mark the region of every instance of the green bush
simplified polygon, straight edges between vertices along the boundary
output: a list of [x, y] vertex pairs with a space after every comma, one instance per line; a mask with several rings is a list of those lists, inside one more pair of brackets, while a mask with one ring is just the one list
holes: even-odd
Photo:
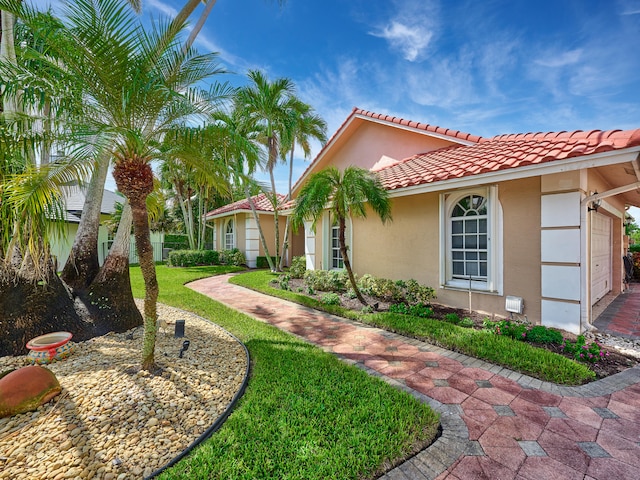
[[221, 253], [220, 258], [220, 263], [224, 265], [242, 266], [246, 264], [246, 259], [243, 253], [236, 248], [232, 250], [226, 250]]
[[458, 314], [454, 313], [449, 313], [444, 316], [444, 321], [451, 323], [456, 325], [460, 323], [461, 320]]
[[409, 305], [405, 303], [400, 303], [398, 304], [393, 304], [389, 306], [389, 312], [394, 313], [398, 313], [424, 318], [429, 318], [433, 315], [433, 310], [429, 306], [421, 304], [417, 305]]
[[534, 326], [526, 332], [525, 340], [531, 343], [550, 344], [559, 344], [563, 342], [563, 338], [562, 334], [558, 331], [541, 325]]
[[164, 234], [163, 248], [171, 248], [175, 250], [189, 250], [189, 245], [188, 238], [186, 234]]
[[406, 301], [411, 304], [430, 304], [432, 300], [436, 298], [435, 290], [432, 288], [427, 286], [421, 285], [414, 279], [411, 279], [406, 282], [406, 287], [405, 292]]
[[316, 291], [335, 292], [345, 292], [349, 281], [346, 271], [342, 270], [307, 270], [304, 275], [304, 280], [306, 285]]
[[283, 290], [287, 290], [287, 291], [291, 290], [289, 283], [291, 278], [292, 277], [288, 274], [283, 274], [278, 277], [278, 283], [279, 287]]
[[212, 250], [174, 250], [169, 253], [167, 262], [169, 266], [180, 267], [187, 267], [209, 265], [215, 265], [219, 264], [220, 258], [219, 252]]
[[[268, 260], [266, 256], [258, 256], [256, 259], [256, 268], [261, 269], [269, 268], [269, 265]], [[273, 262], [275, 261], [274, 257], [270, 257]]]
[[340, 297], [337, 293], [331, 292], [322, 295], [321, 300], [322, 303], [326, 305], [340, 305], [341, 301], [340, 302]]
[[609, 356], [609, 354], [606, 350], [602, 349], [600, 345], [595, 342], [587, 344], [584, 335], [578, 335], [576, 342], [564, 339], [562, 346], [563, 352], [571, 354], [577, 361], [588, 363], [596, 363], [600, 360]]
[[633, 253], [634, 252], [640, 252], [640, 243], [636, 244], [630, 244], [629, 247], [629, 251]]
[[469, 317], [466, 317], [462, 319], [458, 325], [465, 328], [473, 328], [475, 325], [474, 321]]
[[293, 257], [289, 271], [291, 277], [296, 279], [300, 279], [304, 278], [304, 275], [306, 271], [306, 258], [303, 256]]

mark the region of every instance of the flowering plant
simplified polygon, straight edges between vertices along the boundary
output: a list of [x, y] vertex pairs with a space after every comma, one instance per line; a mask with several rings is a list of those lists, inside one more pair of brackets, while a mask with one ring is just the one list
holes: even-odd
[[605, 350], [596, 342], [592, 342], [587, 344], [584, 335], [579, 335], [574, 343], [567, 339], [563, 339], [562, 347], [563, 351], [572, 355], [578, 361], [590, 363], [595, 363], [609, 356], [609, 352]]

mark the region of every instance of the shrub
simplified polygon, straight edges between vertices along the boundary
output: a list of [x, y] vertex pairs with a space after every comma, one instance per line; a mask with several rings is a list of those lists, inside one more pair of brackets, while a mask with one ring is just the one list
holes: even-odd
[[[258, 256], [256, 259], [256, 268], [261, 269], [269, 268], [269, 264], [266, 256]], [[275, 261], [274, 257], [271, 257], [271, 261]]]
[[502, 320], [497, 322], [494, 329], [494, 333], [498, 335], [503, 335], [518, 340], [525, 340], [528, 328], [526, 324], [514, 322], [507, 320]]
[[241, 266], [246, 264], [246, 259], [244, 255], [241, 251], [237, 249], [223, 251], [220, 256], [220, 262], [225, 265]]
[[475, 324], [473, 320], [469, 317], [465, 317], [460, 321], [459, 326], [466, 328], [473, 328]]
[[397, 313], [425, 318], [428, 318], [432, 316], [433, 312], [429, 306], [421, 304], [417, 305], [409, 305], [405, 303], [401, 303], [399, 304], [393, 304], [389, 306], [389, 312], [393, 313]]
[[432, 300], [436, 298], [435, 291], [433, 288], [422, 285], [420, 285], [415, 279], [411, 279], [406, 282], [406, 286], [405, 295], [407, 302], [411, 304], [430, 304]]
[[167, 262], [169, 266], [180, 267], [189, 267], [199, 265], [214, 265], [219, 264], [219, 252], [212, 250], [174, 250], [169, 253]]
[[401, 288], [393, 281], [389, 279], [383, 278], [374, 278], [373, 285], [373, 290], [372, 292], [373, 296], [384, 301], [399, 301], [404, 299], [404, 294]]
[[303, 256], [293, 257], [289, 271], [291, 277], [297, 279], [302, 279], [306, 271], [306, 258]]
[[322, 295], [321, 300], [322, 303], [326, 305], [340, 305], [341, 301], [340, 302], [340, 297], [337, 293], [331, 292]]
[[357, 285], [361, 292], [365, 295], [373, 295], [374, 284], [376, 278], [369, 274], [365, 274], [357, 281]]
[[325, 270], [307, 270], [304, 275], [304, 280], [306, 285], [314, 290], [329, 292], [345, 292], [349, 281], [346, 271], [340, 270], [333, 270], [329, 271]]
[[283, 274], [278, 277], [278, 283], [279, 287], [283, 290], [290, 291], [291, 289], [289, 283], [289, 282], [291, 278], [289, 274]]
[[188, 238], [186, 234], [164, 234], [163, 248], [171, 248], [175, 250], [189, 250], [189, 245]]
[[563, 339], [562, 335], [559, 331], [552, 329], [546, 327], [541, 325], [536, 325], [527, 331], [526, 334], [525, 340], [532, 343], [551, 344], [558, 344], [562, 343]]
[[600, 360], [609, 356], [609, 354], [606, 350], [602, 349], [600, 345], [594, 342], [587, 344], [584, 335], [579, 335], [575, 342], [565, 339], [562, 344], [563, 352], [571, 354], [577, 361], [588, 363], [596, 363]]

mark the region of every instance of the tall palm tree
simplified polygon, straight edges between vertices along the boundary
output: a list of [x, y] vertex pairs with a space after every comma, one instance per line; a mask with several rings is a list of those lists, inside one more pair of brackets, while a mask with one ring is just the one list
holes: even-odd
[[266, 241], [253, 196], [257, 185], [253, 177], [258, 167], [265, 163], [259, 144], [259, 140], [263, 135], [263, 125], [254, 118], [237, 100], [231, 112], [218, 111], [212, 117], [215, 122], [213, 128], [217, 129], [219, 139], [218, 143], [219, 153], [228, 168], [231, 182], [242, 190], [250, 206], [262, 246], [271, 271], [275, 271], [276, 265], [269, 252], [269, 247]]
[[[319, 115], [315, 114], [311, 106], [297, 99], [293, 99], [289, 113], [289, 120], [286, 128], [283, 133], [283, 145], [281, 149], [283, 160], [287, 153], [289, 154], [289, 168], [287, 201], [292, 198], [293, 167], [295, 146], [297, 144], [301, 147], [305, 158], [308, 158], [311, 154], [310, 140], [314, 139], [322, 143], [326, 142], [327, 124]], [[283, 237], [282, 256], [280, 260], [280, 270], [282, 270], [288, 246], [288, 239], [291, 217], [288, 216]]]
[[275, 257], [274, 264], [276, 270], [279, 265], [279, 204], [275, 182], [274, 169], [279, 159], [282, 133], [288, 126], [288, 116], [295, 90], [294, 85], [290, 79], [283, 78], [270, 82], [265, 75], [258, 71], [252, 69], [248, 74], [251, 83], [238, 91], [238, 101], [241, 107], [246, 110], [251, 118], [262, 126], [265, 144], [267, 149], [267, 159], [265, 167], [270, 176], [271, 190], [268, 194], [274, 209]]
[[[199, 107], [206, 104], [193, 86], [202, 80], [221, 71], [217, 66], [215, 54], [199, 55], [192, 49], [182, 50], [179, 39], [183, 26], [172, 23], [161, 24], [149, 32], [145, 31], [128, 6], [117, 0], [78, 0], [67, 5], [63, 29], [47, 47], [54, 52], [58, 60], [51, 68], [58, 68], [72, 84], [83, 83], [83, 113], [77, 119], [91, 136], [73, 138], [77, 143], [102, 141], [113, 155], [114, 163], [113, 174], [118, 188], [126, 197], [131, 207], [137, 249], [145, 285], [143, 368], [151, 370], [154, 366], [156, 307], [158, 289], [150, 239], [146, 198], [153, 189], [153, 173], [150, 163], [157, 157], [157, 148], [166, 132], [192, 115], [202, 111]], [[24, 18], [27, 22], [31, 16], [25, 11]]]
[[339, 226], [339, 242], [340, 252], [352, 287], [359, 301], [366, 307], [367, 303], [358, 288], [349, 258], [345, 239], [346, 219], [350, 217], [366, 218], [366, 209], [367, 205], [378, 215], [383, 223], [391, 219], [391, 202], [388, 195], [377, 176], [370, 171], [357, 167], [349, 166], [342, 173], [335, 167], [330, 167], [313, 174], [302, 188], [296, 200], [293, 216], [293, 223], [296, 228], [300, 227], [306, 219], [311, 219], [314, 230], [318, 220], [327, 209], [334, 223]]

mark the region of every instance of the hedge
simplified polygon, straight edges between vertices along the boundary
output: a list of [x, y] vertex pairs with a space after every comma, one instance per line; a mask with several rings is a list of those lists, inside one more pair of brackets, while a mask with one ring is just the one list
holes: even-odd
[[216, 265], [220, 263], [220, 253], [214, 250], [175, 250], [170, 252], [167, 263], [169, 266], [184, 267], [189, 267], [199, 265]]

